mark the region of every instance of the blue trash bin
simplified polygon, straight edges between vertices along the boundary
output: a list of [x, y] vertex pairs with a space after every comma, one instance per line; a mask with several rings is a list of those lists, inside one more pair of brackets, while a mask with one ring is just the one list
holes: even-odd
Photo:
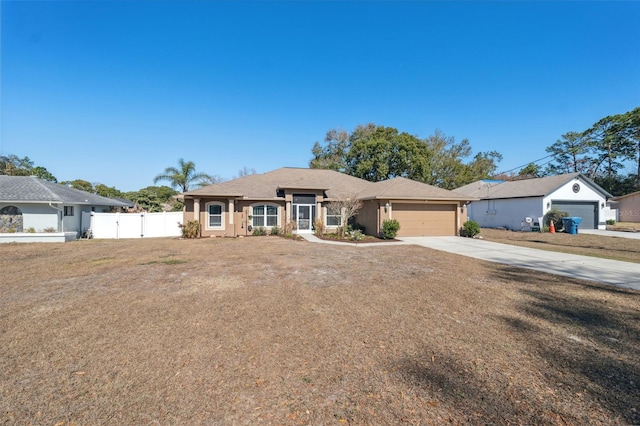
[[567, 217], [562, 219], [565, 232], [571, 234], [578, 234], [578, 229], [580, 224], [582, 220], [581, 217]]

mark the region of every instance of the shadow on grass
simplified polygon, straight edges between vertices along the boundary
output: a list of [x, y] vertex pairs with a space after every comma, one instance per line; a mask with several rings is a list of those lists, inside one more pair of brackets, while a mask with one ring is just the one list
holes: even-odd
[[542, 409], [530, 400], [524, 387], [509, 381], [509, 378], [501, 374], [494, 375], [491, 381], [477, 373], [473, 365], [446, 354], [429, 351], [436, 361], [431, 363], [428, 356], [423, 359], [401, 359], [395, 364], [405, 381], [412, 386], [421, 387], [444, 405], [458, 424], [541, 424]]
[[577, 392], [586, 392], [605, 409], [628, 424], [640, 424], [640, 312], [627, 300], [639, 297], [638, 292], [617, 287], [594, 284], [568, 278], [535, 274], [519, 268], [506, 267], [495, 269], [496, 277], [525, 284], [519, 291], [524, 296], [516, 307], [518, 317], [498, 317], [510, 327], [515, 337], [527, 343], [528, 350], [536, 354], [549, 366], [543, 372], [546, 381], [551, 387], [559, 385]]

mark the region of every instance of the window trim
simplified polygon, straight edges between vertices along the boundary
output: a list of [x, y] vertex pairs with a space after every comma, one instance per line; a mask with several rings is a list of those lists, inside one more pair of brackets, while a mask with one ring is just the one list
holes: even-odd
[[[254, 228], [258, 227], [271, 228], [274, 226], [280, 226], [281, 219], [280, 218], [280, 210], [282, 206], [274, 203], [256, 203], [250, 205], [250, 210], [249, 215], [251, 215], [250, 225]], [[264, 207], [264, 214], [261, 216], [264, 220], [264, 225], [256, 225], [254, 221], [256, 217], [254, 213], [254, 207]], [[267, 225], [267, 218], [275, 215], [267, 215], [267, 211], [268, 211], [267, 207], [276, 207], [276, 225]]]
[[[325, 225], [328, 227], [341, 227], [342, 225], [342, 213], [341, 211], [336, 214], [330, 214], [330, 209], [328, 206], [326, 210], [325, 221]], [[332, 224], [331, 226], [328, 222], [329, 217], [334, 217], [338, 218], [338, 224], [336, 225]]]
[[[225, 213], [226, 213], [225, 203], [217, 201], [214, 201], [206, 203], [206, 217], [205, 230], [221, 230], [225, 229], [226, 221]], [[219, 216], [216, 214], [210, 214], [210, 206], [213, 205], [220, 206], [221, 210], [219, 215], [221, 220], [220, 219], [221, 226], [210, 226], [210, 220], [211, 216]]]

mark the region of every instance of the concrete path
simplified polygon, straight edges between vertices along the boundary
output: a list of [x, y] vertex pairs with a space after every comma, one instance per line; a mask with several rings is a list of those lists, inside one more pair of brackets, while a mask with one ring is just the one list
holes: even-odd
[[633, 289], [640, 290], [640, 264], [585, 256], [574, 255], [497, 243], [476, 239], [451, 236], [453, 237], [404, 237], [399, 239], [404, 242], [483, 260], [511, 265], [566, 276], [599, 282]]
[[600, 235], [604, 236], [625, 238], [632, 239], [640, 239], [640, 232], [630, 232], [618, 231], [598, 230], [588, 229], [584, 230], [579, 228], [578, 233], [581, 234], [587, 234]]

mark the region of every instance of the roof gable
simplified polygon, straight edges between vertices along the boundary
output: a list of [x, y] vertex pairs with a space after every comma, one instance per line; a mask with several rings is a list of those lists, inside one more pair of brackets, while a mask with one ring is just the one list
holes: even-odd
[[561, 175], [501, 182], [479, 180], [454, 190], [459, 192], [482, 199], [498, 199], [515, 198], [538, 197], [546, 197], [574, 179], [578, 179], [590, 186], [597, 192], [608, 198], [613, 196], [590, 179], [579, 173], [570, 173]]

